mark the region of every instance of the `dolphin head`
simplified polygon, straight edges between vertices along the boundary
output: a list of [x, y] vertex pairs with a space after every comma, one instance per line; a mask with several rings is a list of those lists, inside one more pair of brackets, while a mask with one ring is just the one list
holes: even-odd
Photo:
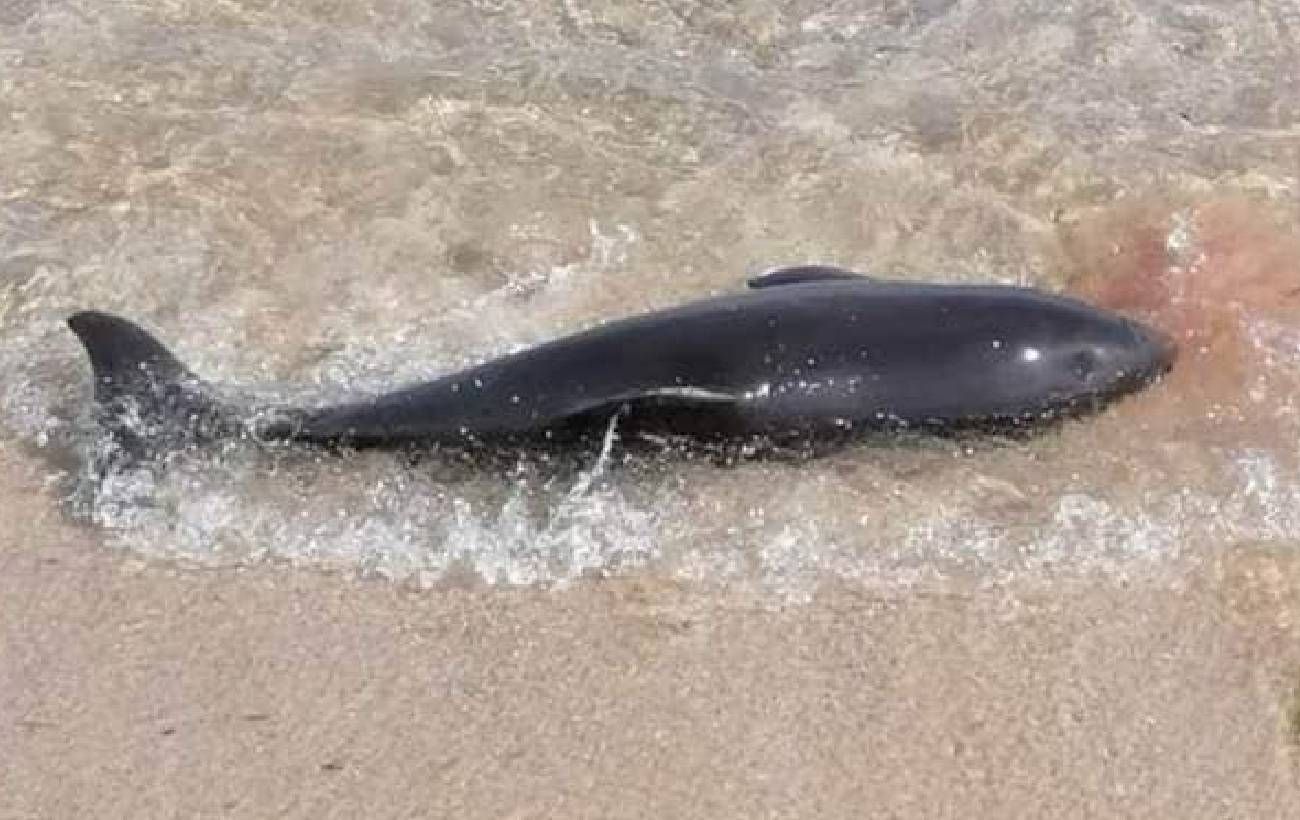
[[1172, 369], [1178, 350], [1173, 338], [1148, 325], [1074, 300], [1054, 297], [1035, 305], [1032, 317], [1005, 323], [996, 343], [990, 342], [994, 360], [986, 371], [988, 393], [1004, 410], [990, 415], [1029, 417], [1072, 414], [1094, 411], [1107, 402], [1141, 389]]
[[1138, 390], [1166, 373], [1172, 368], [1177, 356], [1177, 346], [1172, 337], [1157, 329], [1132, 319], [1118, 317], [1112, 320], [1115, 328], [1108, 321], [1081, 335], [1070, 355], [1064, 392], [1068, 395], [1079, 395], [1107, 399]]

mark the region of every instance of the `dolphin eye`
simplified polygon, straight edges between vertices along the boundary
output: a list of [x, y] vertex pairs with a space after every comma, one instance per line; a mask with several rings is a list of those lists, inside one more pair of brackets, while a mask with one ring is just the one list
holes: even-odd
[[1081, 379], [1086, 379], [1091, 376], [1095, 372], [1097, 365], [1097, 357], [1092, 351], [1086, 350], [1080, 350], [1072, 355], [1069, 362], [1071, 370], [1075, 376]]

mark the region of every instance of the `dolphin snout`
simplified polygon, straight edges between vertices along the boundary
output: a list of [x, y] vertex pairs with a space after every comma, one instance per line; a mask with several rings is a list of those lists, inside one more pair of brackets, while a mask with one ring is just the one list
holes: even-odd
[[1152, 379], [1171, 370], [1178, 356], [1178, 345], [1173, 336], [1161, 330], [1134, 320], [1125, 320], [1129, 330], [1133, 335], [1135, 343], [1135, 353], [1140, 362], [1139, 370]]

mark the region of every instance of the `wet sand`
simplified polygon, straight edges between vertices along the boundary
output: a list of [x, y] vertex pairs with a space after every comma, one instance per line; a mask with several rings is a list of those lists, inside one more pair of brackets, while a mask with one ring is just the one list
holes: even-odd
[[[882, 597], [829, 589], [807, 605], [783, 608], [666, 583], [623, 581], [554, 590], [410, 592], [388, 583], [286, 568], [202, 571], [146, 562], [96, 547], [91, 533], [49, 520], [38, 522], [47, 543], [23, 537], [33, 524], [6, 513], [0, 570], [0, 817], [219, 816], [519, 817], [992, 816], [1294, 817], [1300, 810], [1300, 754], [1290, 716], [1296, 683], [1300, 564], [1284, 550], [1241, 546], [1196, 569], [1162, 577]], [[46, 519], [58, 513], [20, 456], [4, 458], [4, 491]]]

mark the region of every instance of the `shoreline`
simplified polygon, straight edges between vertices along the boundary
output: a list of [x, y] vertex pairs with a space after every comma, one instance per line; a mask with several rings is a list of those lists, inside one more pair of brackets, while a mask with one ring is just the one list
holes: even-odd
[[[271, 567], [201, 571], [165, 566], [96, 548], [74, 527], [44, 521], [40, 530], [59, 539], [35, 545], [11, 537], [0, 554], [1, 744], [8, 750], [0, 801], [3, 816], [311, 816], [729, 816], [780, 815], [934, 817], [977, 809], [976, 814], [1286, 817], [1300, 809], [1300, 751], [1288, 736], [1297, 656], [1300, 564], [1284, 550], [1246, 546], [1170, 585], [1087, 581], [1017, 595], [1005, 590], [880, 598], [850, 590], [828, 590], [805, 605], [763, 607], [647, 579], [578, 584], [561, 591], [466, 589], [418, 591], [332, 573]], [[48, 517], [59, 514], [6, 456], [5, 490]]]

